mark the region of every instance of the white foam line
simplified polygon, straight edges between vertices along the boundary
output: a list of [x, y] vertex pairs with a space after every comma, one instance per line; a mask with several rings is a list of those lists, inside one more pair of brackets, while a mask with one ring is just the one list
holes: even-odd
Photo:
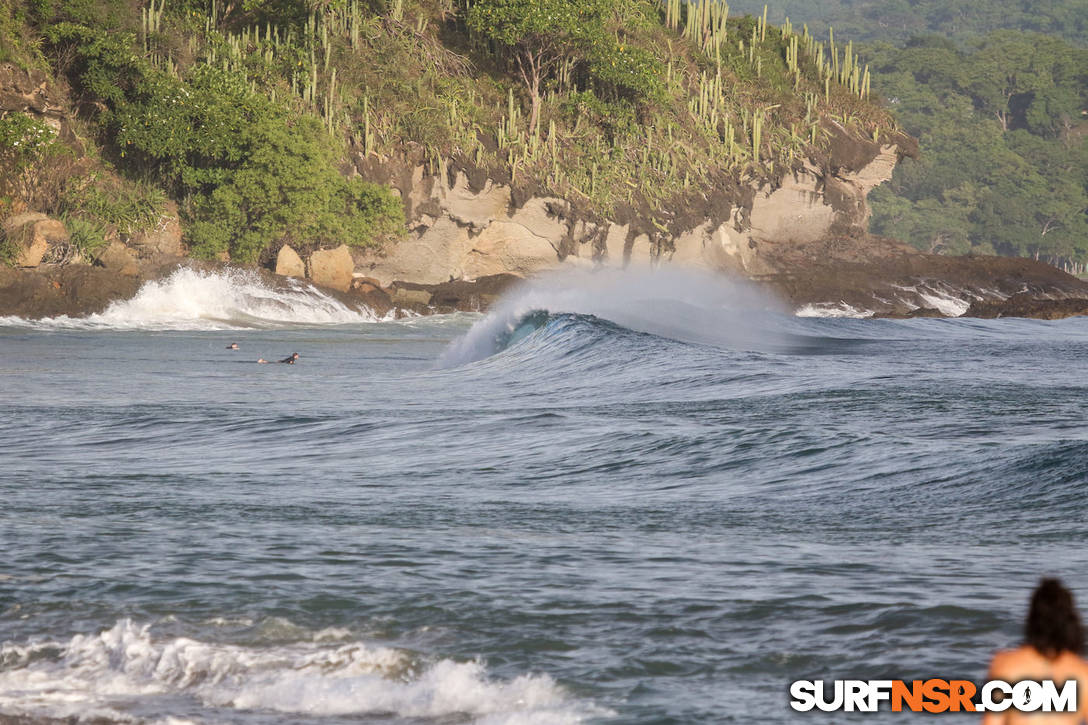
[[0, 318], [1, 325], [40, 329], [113, 330], [220, 330], [268, 327], [327, 325], [377, 322], [377, 316], [365, 308], [355, 310], [307, 284], [291, 280], [285, 288], [271, 288], [253, 272], [242, 270], [207, 272], [182, 267], [163, 280], [145, 282], [132, 299], [112, 303], [104, 312], [80, 318], [65, 316], [33, 320], [11, 317]]
[[348, 631], [328, 628], [299, 641], [256, 647], [207, 642], [183, 637], [155, 640], [148, 626], [125, 620], [98, 634], [73, 636], [68, 642], [4, 643], [0, 648], [0, 713], [29, 717], [130, 719], [129, 711], [152, 712], [161, 698], [164, 718], [178, 695], [186, 695], [210, 709], [209, 716], [222, 718], [222, 709], [245, 711], [274, 711], [291, 715], [396, 715], [407, 718], [468, 719], [481, 724], [574, 723], [610, 713], [575, 699], [547, 675], [521, 675], [507, 681], [493, 677], [481, 661], [462, 662], [421, 657], [402, 650], [347, 639]]
[[875, 314], [873, 311], [855, 307], [843, 302], [837, 303], [814, 303], [804, 305], [795, 310], [794, 315], [800, 317], [845, 318], [853, 318], [862, 319], [871, 317]]

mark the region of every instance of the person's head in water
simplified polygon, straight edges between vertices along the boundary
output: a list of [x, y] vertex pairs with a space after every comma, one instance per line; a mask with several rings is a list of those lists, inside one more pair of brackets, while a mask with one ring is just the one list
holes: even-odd
[[1081, 653], [1084, 647], [1084, 630], [1074, 602], [1073, 594], [1057, 578], [1043, 578], [1033, 593], [1025, 625], [1025, 642], [1047, 658], [1055, 658], [1064, 652]]
[[236, 343], [230, 343], [226, 348], [226, 349], [233, 350], [238, 350], [240, 346]]

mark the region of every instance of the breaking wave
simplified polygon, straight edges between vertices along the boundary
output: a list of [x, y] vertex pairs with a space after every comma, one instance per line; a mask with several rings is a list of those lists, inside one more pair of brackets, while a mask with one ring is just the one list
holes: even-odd
[[776, 300], [747, 283], [700, 271], [673, 268], [624, 270], [566, 271], [545, 275], [524, 284], [507, 294], [486, 316], [446, 349], [439, 360], [439, 367], [452, 367], [481, 360], [507, 349], [562, 315], [597, 318], [628, 330], [680, 341], [735, 349], [765, 351], [780, 348], [786, 337], [780, 322], [789, 313]]
[[141, 712], [164, 712], [188, 718], [211, 711], [221, 716], [251, 712], [270, 711], [301, 716], [379, 716], [493, 724], [576, 723], [605, 712], [573, 699], [547, 675], [522, 675], [506, 681], [492, 677], [482, 662], [427, 658], [402, 650], [343, 639], [344, 632], [320, 632], [300, 641], [261, 647], [214, 643], [181, 637], [158, 640], [151, 635], [151, 625], [124, 620], [97, 634], [74, 636], [67, 642], [4, 643], [0, 648], [0, 712], [15, 716], [141, 722]]
[[366, 308], [355, 309], [303, 282], [289, 278], [283, 286], [272, 287], [253, 272], [242, 270], [207, 272], [181, 267], [163, 280], [145, 282], [133, 298], [113, 303], [102, 313], [76, 318], [64, 316], [34, 320], [12, 317], [0, 317], [0, 325], [45, 329], [128, 330], [220, 330], [367, 323], [376, 321], [376, 316]]

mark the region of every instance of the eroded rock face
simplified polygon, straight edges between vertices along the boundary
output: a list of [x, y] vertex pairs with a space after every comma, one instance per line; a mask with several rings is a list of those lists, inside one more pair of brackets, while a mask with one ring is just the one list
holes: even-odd
[[819, 167], [812, 161], [785, 177], [777, 186], [763, 186], [735, 205], [713, 210], [700, 225], [671, 233], [636, 228], [610, 220], [581, 220], [564, 199], [534, 197], [515, 207], [512, 188], [488, 180], [473, 189], [466, 174], [426, 176], [421, 166], [399, 181], [411, 231], [406, 238], [382, 250], [356, 253], [357, 270], [388, 285], [397, 280], [430, 285], [502, 274], [524, 277], [563, 265], [605, 265], [610, 266], [680, 264], [756, 277], [780, 272], [774, 255], [764, 254], [769, 245], [808, 244], [837, 235], [864, 234], [871, 214], [865, 197], [872, 188], [890, 178], [900, 152], [897, 144], [852, 139], [838, 126], [831, 154]]
[[52, 245], [65, 244], [69, 241], [69, 235], [63, 223], [58, 220], [51, 219], [42, 213], [28, 212], [10, 217], [4, 224], [4, 230], [8, 240], [14, 242], [18, 250], [14, 262], [15, 266], [31, 268], [39, 266]]
[[416, 214], [409, 225], [413, 229], [406, 238], [384, 250], [357, 252], [357, 269], [387, 285], [396, 280], [432, 284], [504, 273], [526, 276], [558, 265], [562, 258], [559, 250], [569, 232], [568, 226], [557, 219], [552, 210], [555, 205], [566, 205], [561, 199], [533, 198], [518, 209], [511, 209], [511, 187], [487, 182], [481, 190], [474, 192], [469, 186], [467, 177], [461, 172], [449, 186], [441, 177], [423, 177], [421, 167], [413, 174], [410, 188], [400, 190]]
[[63, 95], [55, 90], [50, 84], [48, 75], [39, 69], [24, 70], [11, 63], [2, 63], [0, 67], [0, 110], [5, 111], [26, 112], [55, 119], [60, 118], [63, 112]]
[[284, 245], [279, 251], [276, 258], [275, 272], [277, 275], [301, 278], [305, 278], [305, 266], [302, 259], [294, 249], [288, 245]]
[[36, 270], [11, 268], [0, 264], [0, 314], [32, 318], [62, 315], [83, 315], [101, 312], [112, 301], [131, 298], [139, 290], [140, 278], [115, 274], [102, 268], [85, 265], [72, 265], [60, 267], [43, 267]]
[[315, 284], [345, 292], [351, 288], [354, 270], [354, 262], [349, 249], [346, 245], [341, 245], [335, 249], [314, 251], [310, 256], [309, 262], [310, 272], [309, 277]]

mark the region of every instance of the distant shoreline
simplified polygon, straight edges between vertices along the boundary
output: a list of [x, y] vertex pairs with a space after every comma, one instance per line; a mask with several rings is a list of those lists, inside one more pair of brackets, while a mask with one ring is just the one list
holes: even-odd
[[[850, 263], [823, 258], [812, 251], [796, 271], [754, 278], [754, 283], [767, 289], [793, 309], [809, 316], [840, 316], [886, 318], [949, 317], [1056, 319], [1088, 315], [1088, 282], [1031, 259], [998, 257], [947, 257], [917, 254], [890, 254], [880, 259]], [[0, 267], [0, 317], [18, 317], [30, 320], [63, 316], [82, 317], [103, 312], [111, 303], [133, 298], [145, 283], [164, 280], [180, 268], [190, 268], [211, 274], [238, 270], [258, 276], [267, 287], [275, 288], [300, 282], [263, 269], [179, 258], [132, 274], [90, 265], [45, 265], [30, 269]], [[322, 292], [352, 309], [369, 311], [379, 317], [437, 314], [464, 311], [484, 312], [521, 278], [510, 274], [502, 274], [431, 285], [398, 280], [385, 287], [372, 278], [356, 277], [347, 292], [313, 285]], [[899, 296], [889, 305], [889, 295]]]

